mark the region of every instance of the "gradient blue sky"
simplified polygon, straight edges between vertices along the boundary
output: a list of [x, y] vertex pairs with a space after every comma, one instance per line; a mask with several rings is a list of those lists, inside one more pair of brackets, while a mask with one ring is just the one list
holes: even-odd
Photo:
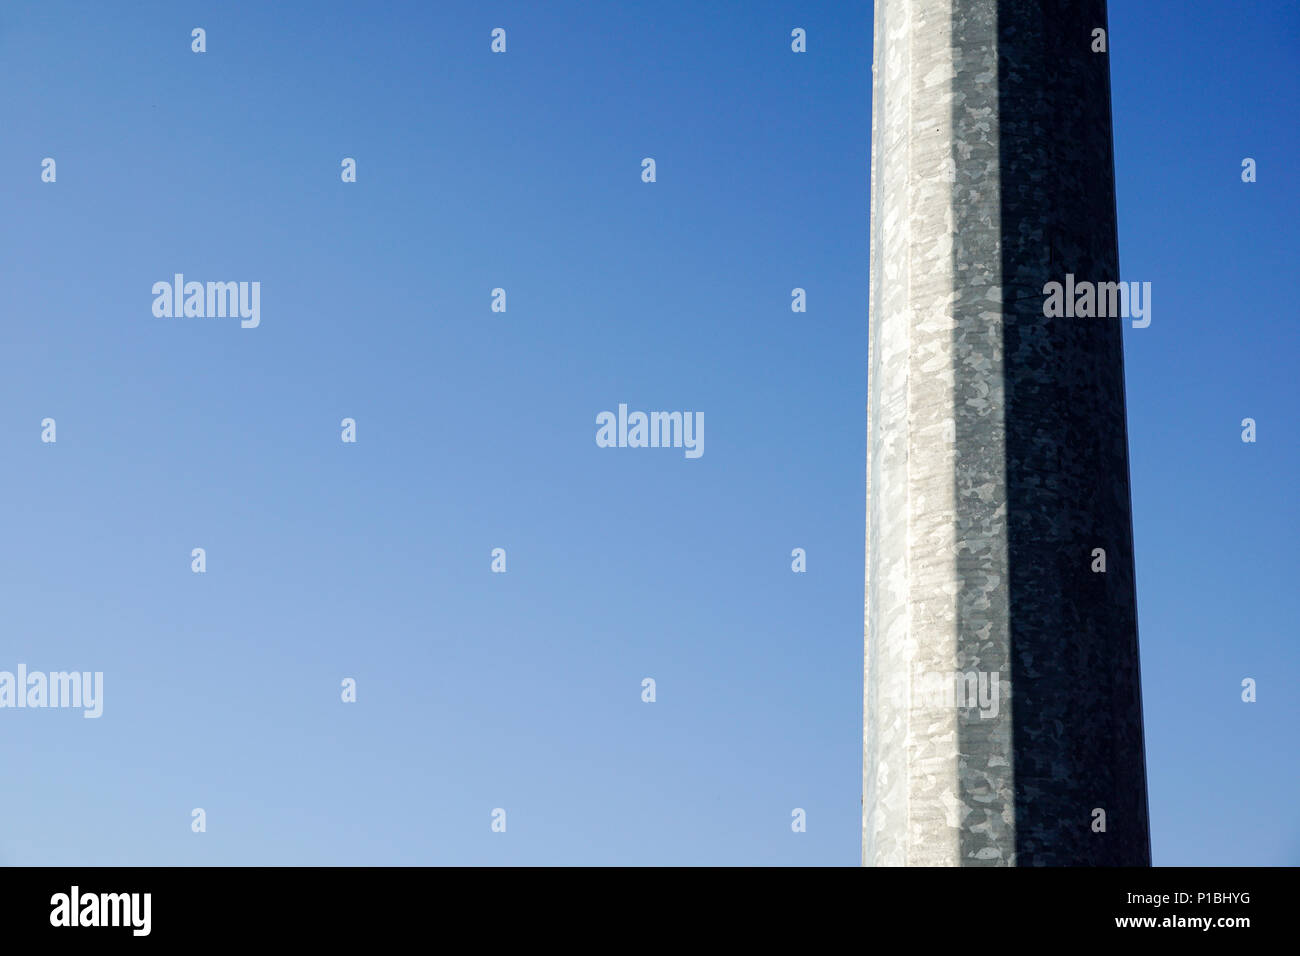
[[[0, 864], [856, 864], [859, 848], [871, 4], [748, 3], [8, 3], [0, 17], [0, 448], [0, 669], [105, 671], [104, 717], [69, 711], [0, 710]], [[1111, 2], [1112, 69], [1123, 278], [1153, 282], [1152, 326], [1125, 332], [1152, 831], [1156, 864], [1300, 863], [1297, 540], [1297, 85], [1300, 15], [1294, 3]], [[618, 406], [705, 412], [705, 455], [596, 447], [594, 417]], [[262, 282], [262, 323], [153, 317], [150, 286], [172, 277]], [[1259, 679], [1259, 703], [1240, 703], [1240, 680]], [[358, 704], [339, 702], [342, 677], [359, 680]], [[508, 573], [489, 573], [491, 548], [507, 548]], [[808, 574], [790, 573], [791, 548], [807, 548]], [[339, 182], [343, 156], [358, 159], [358, 183]], [[358, 420], [358, 444], [339, 441], [340, 419]], [[207, 548], [208, 573], [190, 573], [191, 548]], [[508, 29], [508, 54], [488, 51], [495, 26]], [[808, 30], [809, 53], [789, 52], [794, 26]], [[507, 834], [489, 832], [492, 808], [507, 808]], [[488, 311], [495, 286], [508, 289], [508, 313]], [[806, 315], [788, 308], [794, 286], [809, 290]], [[642, 157], [658, 160], [658, 183], [640, 182]], [[1239, 181], [1244, 156], [1259, 161], [1258, 183]], [[58, 420], [58, 444], [38, 440], [45, 416]], [[207, 29], [207, 54], [190, 52], [192, 27]], [[1258, 419], [1258, 444], [1240, 442], [1245, 416]], [[39, 181], [44, 156], [57, 159], [58, 183]], [[192, 807], [207, 810], [207, 833], [190, 832]], [[793, 807], [807, 809], [808, 832], [791, 833]], [[640, 702], [645, 676], [659, 682], [655, 705]]]

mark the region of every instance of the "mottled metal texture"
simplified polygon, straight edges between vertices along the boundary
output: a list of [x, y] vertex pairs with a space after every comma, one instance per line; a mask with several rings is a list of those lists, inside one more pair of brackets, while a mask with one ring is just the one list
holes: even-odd
[[[1146, 865], [1149, 857], [1120, 319], [1044, 318], [1042, 286], [1067, 274], [1094, 282], [1118, 280], [1108, 58], [1091, 50], [1094, 29], [1107, 27], [1103, 0], [876, 0], [873, 99], [864, 758], [863, 862], [872, 865]], [[916, 695], [918, 674], [996, 672], [1001, 693], [996, 717]], [[1106, 549], [1106, 573], [1091, 571], [1093, 549]], [[1106, 811], [1105, 833], [1093, 829], [1097, 809]]]

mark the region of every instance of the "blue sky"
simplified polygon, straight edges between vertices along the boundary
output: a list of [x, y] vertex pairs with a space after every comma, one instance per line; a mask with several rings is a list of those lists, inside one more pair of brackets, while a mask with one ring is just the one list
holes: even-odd
[[[104, 717], [67, 710], [0, 711], [0, 864], [856, 864], [859, 854], [871, 4], [137, 3], [18, 2], [0, 18], [0, 209], [0, 444], [7, 452], [0, 474], [0, 669], [104, 671]], [[1296, 546], [1297, 402], [1297, 7], [1273, 0], [1238, 9], [1193, 0], [1110, 4], [1122, 278], [1153, 283], [1152, 326], [1125, 334], [1153, 851], [1157, 865], [1300, 863]], [[179, 271], [198, 281], [261, 281], [261, 324], [153, 317], [151, 286]], [[595, 415], [618, 407], [705, 412], [705, 454], [596, 447]], [[1240, 702], [1241, 678], [1259, 680], [1258, 703]], [[791, 288], [808, 289], [808, 313], [790, 312]], [[809, 53], [790, 53], [792, 28], [807, 29]], [[358, 703], [340, 702], [341, 678], [358, 680]], [[507, 54], [488, 51], [493, 27], [507, 29]], [[1241, 443], [1241, 418], [1258, 420], [1258, 443]], [[358, 182], [340, 182], [341, 158], [357, 159]], [[191, 53], [191, 28], [207, 29], [207, 53]], [[791, 573], [792, 548], [807, 549], [808, 573]], [[1245, 156], [1258, 160], [1258, 183], [1239, 180]], [[206, 548], [207, 573], [190, 572], [192, 548]], [[357, 443], [340, 442], [342, 418], [357, 420]], [[495, 547], [507, 549], [507, 574], [489, 571]], [[44, 417], [57, 420], [57, 443], [39, 441]], [[57, 160], [57, 182], [40, 182], [42, 158]], [[794, 807], [807, 810], [807, 833], [790, 832]], [[657, 159], [657, 183], [640, 181], [645, 156]], [[194, 807], [207, 811], [207, 833], [190, 832]], [[507, 312], [489, 311], [495, 287], [507, 289]], [[657, 702], [641, 702], [642, 678], [656, 679]], [[496, 807], [507, 810], [506, 834], [489, 828]]]

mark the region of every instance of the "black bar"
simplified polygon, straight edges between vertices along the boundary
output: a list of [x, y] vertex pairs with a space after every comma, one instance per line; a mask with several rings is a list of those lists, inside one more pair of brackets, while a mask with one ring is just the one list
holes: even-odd
[[[331, 868], [0, 868], [0, 922], [6, 942], [86, 943], [155, 940], [165, 943], [318, 942], [325, 944], [421, 941], [458, 950], [518, 939], [531, 947], [588, 940], [612, 949], [675, 948], [700, 942], [702, 935], [730, 943], [841, 941], [883, 951], [913, 944], [928, 951], [978, 952], [981, 945], [1024, 947], [1126, 938], [1144, 944], [1205, 939], [1220, 945], [1294, 935], [1294, 913], [1282, 915], [1295, 883], [1294, 870], [1279, 868], [1050, 869], [735, 869]], [[52, 925], [52, 920], [70, 922], [72, 887], [77, 886], [78, 920], [117, 917], [118, 926]], [[1154, 925], [1118, 925], [1132, 919], [1154, 919]], [[1209, 929], [1188, 921], [1211, 919]], [[1221, 925], [1228, 920], [1246, 920], [1246, 925]], [[143, 902], [149, 902], [146, 936]]]

